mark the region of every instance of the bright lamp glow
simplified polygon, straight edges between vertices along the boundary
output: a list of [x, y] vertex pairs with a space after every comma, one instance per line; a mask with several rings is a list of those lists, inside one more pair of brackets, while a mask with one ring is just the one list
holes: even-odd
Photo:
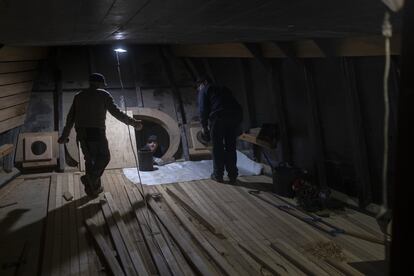
[[117, 48], [113, 50], [118, 53], [125, 53], [128, 51], [122, 48]]

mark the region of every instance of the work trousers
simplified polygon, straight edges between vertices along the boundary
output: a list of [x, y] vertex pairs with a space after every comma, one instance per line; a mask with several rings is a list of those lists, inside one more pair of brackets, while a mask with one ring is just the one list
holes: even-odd
[[226, 116], [218, 116], [214, 118], [210, 118], [210, 130], [211, 138], [213, 149], [212, 153], [213, 159], [213, 164], [214, 176], [217, 178], [223, 178], [224, 170], [226, 170], [229, 178], [232, 179], [236, 179], [238, 175], [237, 163], [236, 144], [237, 135], [238, 133], [239, 121], [236, 117], [232, 116]]
[[102, 175], [106, 167], [110, 161], [110, 153], [106, 136], [105, 129], [93, 128], [77, 128], [77, 139], [79, 142], [84, 156], [85, 164], [85, 174], [87, 178], [90, 188], [95, 189], [101, 187], [101, 182], [100, 178]]

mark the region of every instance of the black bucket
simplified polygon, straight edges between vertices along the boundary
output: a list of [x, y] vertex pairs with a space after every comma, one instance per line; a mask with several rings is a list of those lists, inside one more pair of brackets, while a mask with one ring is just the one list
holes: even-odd
[[292, 166], [287, 163], [281, 163], [275, 168], [273, 168], [273, 192], [281, 196], [286, 197], [293, 198], [294, 194], [292, 187], [293, 181], [297, 178], [303, 176], [303, 171], [299, 168]]
[[153, 163], [153, 153], [149, 150], [140, 150], [138, 151], [139, 169], [141, 171], [152, 171], [154, 170]]

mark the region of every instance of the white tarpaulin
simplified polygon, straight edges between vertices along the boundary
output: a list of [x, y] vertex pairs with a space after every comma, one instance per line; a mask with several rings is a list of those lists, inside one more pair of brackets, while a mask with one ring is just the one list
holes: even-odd
[[[171, 183], [191, 181], [205, 179], [209, 179], [213, 169], [212, 160], [204, 160], [200, 161], [194, 161], [176, 162], [161, 166], [156, 166], [157, 170], [146, 172], [140, 171], [141, 180], [143, 184], [148, 185], [166, 184]], [[260, 175], [262, 171], [263, 167], [261, 164], [253, 161], [241, 152], [237, 151], [237, 168], [238, 166], [240, 176], [255, 175]], [[139, 183], [138, 173], [136, 168], [126, 168], [122, 171], [130, 181], [134, 183]]]

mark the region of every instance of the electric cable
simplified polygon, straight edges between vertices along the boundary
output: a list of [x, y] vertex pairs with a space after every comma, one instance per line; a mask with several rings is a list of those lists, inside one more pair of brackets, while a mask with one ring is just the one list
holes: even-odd
[[389, 143], [388, 139], [389, 131], [389, 92], [388, 86], [391, 60], [390, 39], [392, 35], [392, 26], [390, 22], [390, 16], [388, 12], [385, 13], [383, 28], [383, 34], [385, 38], [385, 59], [384, 78], [383, 82], [384, 87], [384, 91], [383, 95], [384, 99], [384, 125], [383, 129], [384, 133], [383, 163], [382, 178], [382, 204], [384, 209], [388, 209], [388, 187], [387, 183], [388, 161], [388, 153]]
[[[154, 235], [155, 234], [151, 226], [151, 218], [147, 201], [147, 198], [144, 190], [142, 181], [139, 169], [139, 164], [137, 156], [134, 149], [130, 127], [127, 125], [130, 144], [134, 157], [136, 167], [138, 175], [140, 185], [140, 189], [139, 191], [143, 199], [145, 206], [147, 217], [143, 216], [145, 223], [144, 227], [146, 227], [150, 234], [152, 243], [154, 244], [164, 259], [164, 262], [167, 263], [166, 258], [163, 253], [161, 248], [157, 241], [155, 240]], [[115, 52], [117, 61], [117, 68], [118, 76], [121, 87], [121, 91], [124, 91], [124, 86], [121, 72], [119, 56], [118, 52]], [[124, 109], [126, 113], [127, 111], [126, 105], [123, 96], [121, 96], [121, 100], [124, 104]], [[158, 221], [155, 217], [155, 222], [158, 229], [161, 229]]]

